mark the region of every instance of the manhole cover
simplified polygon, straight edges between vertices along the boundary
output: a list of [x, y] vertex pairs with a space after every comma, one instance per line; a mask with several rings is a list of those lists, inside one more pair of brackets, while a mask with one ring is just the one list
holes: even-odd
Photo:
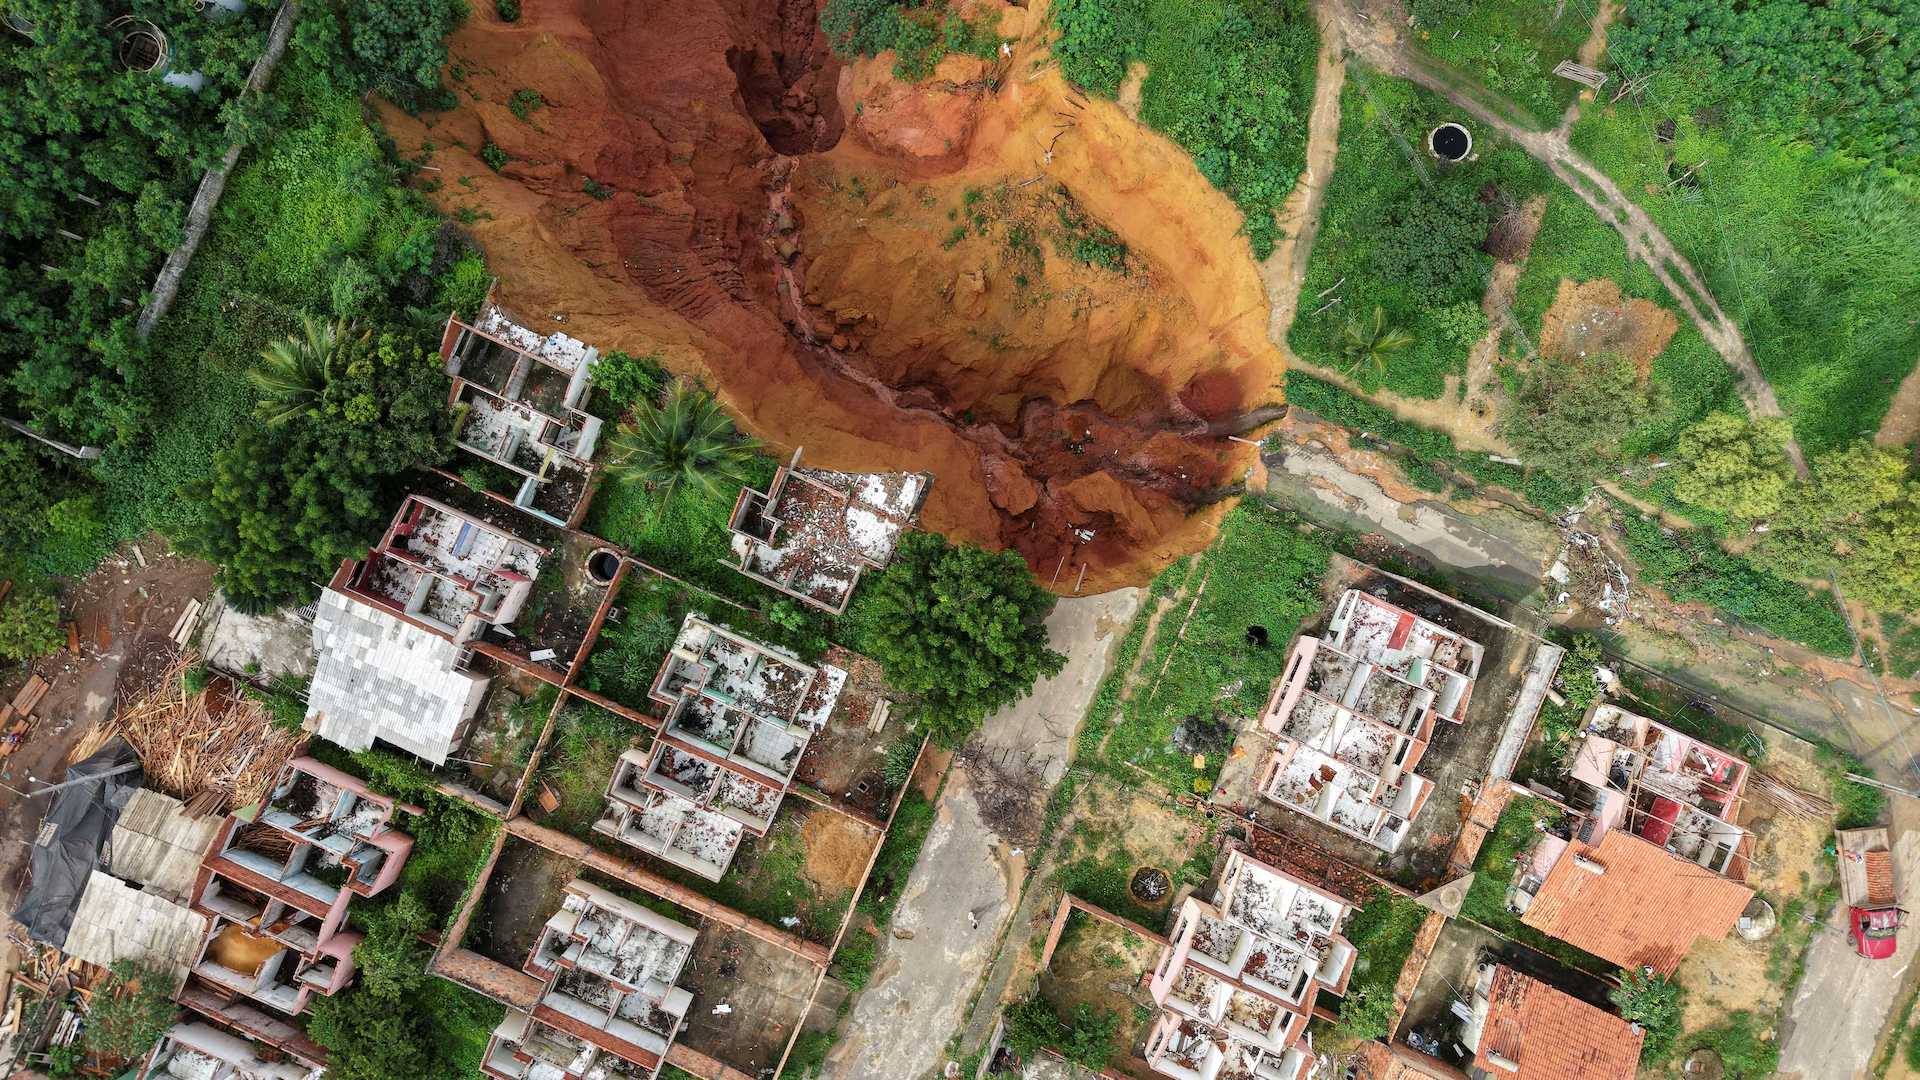
[[1145, 902], [1157, 902], [1166, 896], [1170, 888], [1170, 879], [1165, 872], [1147, 865], [1136, 871], [1130, 883], [1130, 890], [1135, 897]]

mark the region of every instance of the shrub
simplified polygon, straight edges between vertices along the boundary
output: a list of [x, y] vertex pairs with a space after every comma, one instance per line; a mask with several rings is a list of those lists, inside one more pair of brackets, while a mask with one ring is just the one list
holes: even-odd
[[488, 142], [483, 147], [479, 155], [484, 162], [496, 173], [500, 172], [511, 159], [502, 149], [492, 142]]
[[1600, 354], [1583, 358], [1535, 359], [1528, 369], [1514, 411], [1504, 422], [1504, 434], [1528, 461], [1565, 476], [1592, 476], [1604, 470], [1619, 453], [1620, 444], [1650, 413], [1650, 397], [1633, 366], [1621, 355]]
[[599, 359], [594, 366], [592, 374], [594, 387], [624, 408], [654, 402], [670, 377], [660, 362], [661, 353], [656, 350], [636, 356], [615, 349]]
[[130, 1061], [140, 1059], [174, 1023], [177, 1009], [172, 1000], [170, 978], [165, 974], [129, 960], [119, 960], [112, 964], [107, 984], [94, 990], [91, 1009], [82, 1036], [82, 1045], [88, 1053]]
[[64, 643], [64, 636], [61, 632], [58, 605], [51, 595], [21, 590], [0, 603], [0, 657], [17, 660], [28, 660], [52, 653]]
[[1054, 1050], [1070, 1061], [1096, 1071], [1106, 1068], [1113, 1037], [1121, 1018], [1118, 1014], [1103, 1010], [1097, 1012], [1084, 1002], [1079, 1005], [1071, 1022], [1063, 1022], [1048, 1003], [1039, 997], [1030, 997], [1010, 1006], [1005, 1013], [1007, 1023], [1006, 1044], [1023, 1058], [1042, 1048]]
[[351, 51], [361, 64], [367, 84], [388, 92], [407, 89], [408, 84], [426, 89], [439, 86], [439, 69], [446, 61], [445, 39], [470, 14], [466, 0], [346, 0], [345, 13], [351, 32]]
[[1762, 1023], [1751, 1011], [1742, 1010], [1731, 1013], [1723, 1023], [1692, 1034], [1691, 1044], [1712, 1049], [1719, 1057], [1727, 1080], [1762, 1080], [1775, 1074], [1778, 1065], [1779, 1047], [1778, 1039], [1761, 1037]]
[[1390, 990], [1385, 992], [1374, 986], [1365, 986], [1349, 993], [1341, 1003], [1337, 1028], [1346, 1037], [1363, 1041], [1385, 1039], [1390, 1032], [1393, 1019], [1394, 1004]]
[[1651, 1067], [1658, 1067], [1670, 1058], [1680, 1029], [1680, 985], [1642, 968], [1634, 968], [1625, 972], [1621, 980], [1621, 986], [1610, 993], [1610, 998], [1619, 1007], [1622, 1018], [1641, 1025], [1645, 1033], [1639, 1060]]
[[839, 979], [850, 989], [857, 992], [866, 988], [877, 954], [878, 942], [876, 936], [864, 929], [853, 929], [833, 957], [834, 962], [840, 969]]
[[918, 758], [920, 747], [919, 741], [909, 739], [889, 745], [880, 767], [881, 780], [890, 788], [897, 791], [909, 783]]
[[509, 110], [522, 121], [530, 121], [532, 110], [538, 108], [543, 102], [539, 92], [528, 88], [523, 88], [515, 91], [508, 103]]
[[1599, 641], [1592, 634], [1580, 634], [1575, 637], [1560, 667], [1559, 673], [1565, 688], [1566, 709], [1576, 715], [1583, 715], [1586, 709], [1599, 697], [1600, 689], [1597, 679], [1597, 669], [1603, 656]]
[[1485, 258], [1479, 250], [1487, 231], [1487, 209], [1473, 192], [1457, 189], [1426, 190], [1418, 187], [1386, 212], [1377, 242], [1377, 262], [1380, 273], [1413, 289], [1429, 307], [1437, 308], [1478, 291], [1485, 269]]
[[1675, 457], [1678, 464], [1673, 490], [1676, 497], [1738, 519], [1768, 519], [1778, 511], [1792, 475], [1783, 450], [1792, 432], [1786, 420], [1772, 416], [1755, 421], [1727, 412], [1715, 412], [1681, 432]]
[[451, 310], [458, 313], [464, 322], [477, 320], [492, 285], [492, 278], [482, 257], [473, 253], [468, 253], [457, 260], [441, 279], [439, 308], [443, 311]]

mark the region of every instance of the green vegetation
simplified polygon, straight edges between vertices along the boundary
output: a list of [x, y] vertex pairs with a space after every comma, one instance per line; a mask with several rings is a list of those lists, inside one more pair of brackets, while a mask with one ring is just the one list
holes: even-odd
[[1913, 546], [1920, 535], [1920, 481], [1910, 479], [1912, 470], [1904, 450], [1872, 447], [1864, 441], [1817, 456], [1810, 463], [1811, 479], [1787, 489], [1769, 532], [1753, 553], [1755, 563], [1784, 576], [1813, 577], [1838, 572], [1848, 596], [1880, 610], [1903, 611], [1920, 607], [1920, 564], [1912, 559]]
[[0, 659], [28, 660], [52, 653], [64, 643], [64, 636], [61, 632], [58, 606], [53, 596], [19, 589], [0, 602]]
[[849, 931], [848, 935], [834, 955], [833, 960], [838, 969], [838, 977], [850, 989], [857, 992], [866, 988], [877, 956], [878, 939], [874, 933], [858, 928]]
[[1689, 112], [1676, 74], [1657, 76], [1644, 108], [1623, 101], [1610, 110], [1588, 109], [1574, 129], [1572, 144], [1629, 192], [1703, 275], [1708, 287], [1744, 330], [1749, 346], [1809, 454], [1834, 449], [1878, 427], [1896, 385], [1920, 354], [1920, 327], [1905, 314], [1920, 306], [1920, 179], [1870, 170], [1858, 162], [1757, 133], [1704, 104]]
[[681, 491], [696, 492], [709, 501], [719, 497], [730, 484], [735, 493], [751, 474], [762, 444], [758, 439], [741, 436], [716, 399], [706, 388], [678, 379], [667, 386], [658, 404], [642, 401], [632, 404], [632, 419], [614, 432], [607, 449], [606, 475], [619, 484], [652, 489], [662, 509], [670, 508]]
[[1051, 1049], [1070, 1061], [1095, 1071], [1103, 1070], [1108, 1063], [1112, 1040], [1122, 1018], [1119, 1014], [1104, 1010], [1097, 1011], [1082, 1001], [1071, 1019], [1061, 1018], [1050, 1004], [1037, 996], [1024, 999], [1008, 1007], [1005, 1014], [1007, 1024], [1006, 1043], [1016, 1054], [1026, 1057], [1041, 1049]]
[[1387, 324], [1412, 334], [1413, 345], [1378, 374], [1362, 367], [1354, 376], [1368, 393], [1382, 387], [1410, 397], [1437, 398], [1444, 391], [1444, 376], [1464, 373], [1468, 344], [1458, 340], [1455, 314], [1461, 302], [1478, 304], [1494, 262], [1480, 248], [1505, 217], [1522, 214], [1523, 203], [1552, 184], [1544, 165], [1486, 132], [1478, 137], [1474, 159], [1440, 170], [1425, 151], [1410, 144], [1440, 123], [1461, 118], [1457, 109], [1410, 83], [1354, 70], [1343, 93], [1339, 168], [1329, 184], [1320, 232], [1313, 249], [1290, 342], [1303, 359], [1324, 368], [1343, 369], [1343, 335], [1350, 314], [1382, 308]]
[[1446, 433], [1398, 419], [1390, 411], [1356, 397], [1333, 384], [1296, 372], [1288, 373], [1287, 398], [1291, 405], [1391, 444], [1409, 454], [1416, 466], [1441, 466], [1465, 480], [1476, 480], [1512, 491], [1536, 507], [1556, 513], [1584, 499], [1588, 484], [1567, 482], [1540, 469], [1526, 469], [1493, 461], [1485, 455], [1460, 452]]
[[[1280, 514], [1243, 502], [1222, 519], [1219, 538], [1200, 560], [1182, 560], [1164, 571], [1153, 587], [1155, 596], [1185, 586], [1186, 592], [1162, 619], [1150, 654], [1141, 666], [1141, 682], [1114, 715], [1102, 709], [1091, 714], [1089, 739], [1105, 738], [1098, 755], [1128, 781], [1137, 778], [1122, 764], [1134, 766], [1176, 791], [1196, 791], [1196, 780], [1211, 785], [1233, 740], [1234, 717], [1256, 716], [1287, 659], [1285, 644], [1301, 620], [1319, 608], [1319, 584], [1329, 563], [1326, 549]], [[1266, 644], [1256, 644], [1253, 626], [1266, 629]]]
[[1140, 119], [1186, 148], [1202, 175], [1239, 205], [1254, 258], [1264, 260], [1272, 253], [1280, 231], [1275, 216], [1303, 169], [1318, 42], [1317, 28], [1306, 4], [1297, 0], [1261, 4], [1248, 0], [1061, 0], [1050, 11], [1060, 36], [1052, 49], [1068, 81], [1113, 99], [1132, 64], [1143, 61], [1150, 71], [1142, 86]]
[[993, 60], [998, 58], [1001, 40], [995, 30], [998, 14], [976, 14], [971, 22], [965, 15], [965, 6], [936, 0], [829, 0], [821, 9], [820, 24], [835, 53], [844, 60], [874, 56], [890, 49], [895, 50], [894, 77], [908, 82], [928, 78], [939, 61], [951, 53]]
[[935, 805], [915, 788], [906, 791], [892, 820], [857, 906], [883, 931], [889, 926], [893, 909], [906, 885], [935, 817]]
[[593, 385], [595, 398], [608, 403], [610, 414], [605, 419], [618, 419], [622, 413], [638, 405], [656, 402], [671, 376], [660, 364], [661, 356], [657, 351], [636, 356], [615, 349], [598, 360], [593, 367]]
[[645, 729], [601, 707], [574, 698], [555, 720], [555, 728], [534, 781], [547, 786], [559, 801], [559, 806], [541, 820], [545, 825], [585, 839], [591, 837], [591, 827], [605, 812], [607, 787], [621, 754], [638, 742]]
[[989, 713], [1029, 695], [1036, 680], [1059, 673], [1067, 657], [1046, 647], [1049, 635], [1042, 621], [1057, 599], [1038, 584], [1022, 557], [1012, 550], [989, 552], [973, 544], [954, 546], [939, 534], [916, 531], [903, 534], [889, 567], [867, 579], [857, 612], [861, 650], [882, 665], [890, 688], [908, 699], [916, 724], [943, 745], [958, 746]]
[[1551, 128], [1580, 91], [1580, 85], [1551, 74], [1560, 61], [1575, 60], [1589, 36], [1591, 11], [1588, 5], [1560, 3], [1555, 0], [1413, 0], [1411, 8], [1417, 22], [1419, 48], [1469, 74], [1475, 81], [1525, 111], [1519, 119], [1536, 128]]
[[1378, 382], [1387, 376], [1391, 360], [1407, 350], [1414, 342], [1412, 335], [1405, 330], [1387, 325], [1383, 308], [1376, 304], [1371, 321], [1365, 321], [1359, 316], [1349, 317], [1342, 340], [1342, 352], [1346, 360], [1345, 371], [1351, 377], [1364, 372], [1369, 381]]
[[85, 1053], [132, 1062], [141, 1059], [173, 1024], [178, 1010], [171, 996], [171, 981], [168, 975], [130, 960], [117, 960], [111, 965], [105, 985], [95, 986], [81, 1044]]
[[1778, 1066], [1779, 1043], [1773, 1032], [1766, 1031], [1768, 1025], [1750, 1011], [1741, 1010], [1731, 1013], [1721, 1024], [1689, 1034], [1689, 1041], [1694, 1048], [1703, 1047], [1713, 1050], [1720, 1058], [1727, 1080], [1763, 1080], [1774, 1075]]
[[1911, 26], [1912, 6], [1899, 0], [1836, 4], [1804, 0], [1732, 6], [1709, 0], [1656, 0], [1628, 4], [1624, 21], [1611, 30], [1608, 44], [1613, 62], [1628, 72], [1658, 72], [1651, 93], [1676, 114], [1710, 112], [1722, 115], [1732, 137], [1758, 135], [1910, 170], [1916, 145], [1910, 114], [1912, 84], [1920, 74], [1920, 62], [1901, 30]]
[[1837, 810], [1836, 829], [1854, 829], [1870, 826], [1878, 821], [1887, 801], [1887, 796], [1883, 789], [1849, 780], [1847, 774], [1870, 775], [1869, 771], [1849, 753], [1825, 743], [1817, 745], [1818, 761], [1831, 786], [1831, 796]]
[[[1428, 912], [1414, 901], [1385, 889], [1378, 889], [1375, 895], [1357, 908], [1346, 931], [1346, 936], [1354, 945], [1358, 954], [1349, 985], [1348, 1002], [1354, 1002], [1356, 993], [1368, 994], [1391, 1003], [1393, 989], [1413, 949], [1416, 936]], [[1347, 1016], [1347, 1005], [1343, 1004], [1341, 1011], [1343, 1022]], [[1370, 1006], [1356, 1005], [1364, 1012]]]
[[1368, 986], [1356, 990], [1351, 988], [1341, 1003], [1336, 1028], [1346, 1038], [1358, 1040], [1384, 1040], [1390, 1035], [1395, 1018], [1392, 989]]
[[1506, 436], [1527, 461], [1559, 475], [1592, 477], [1605, 472], [1623, 456], [1622, 444], [1650, 415], [1649, 393], [1630, 362], [1618, 355], [1599, 353], [1589, 356], [1535, 362], [1528, 367], [1519, 393], [1503, 415]]
[[908, 786], [922, 745], [918, 740], [909, 739], [896, 742], [888, 746], [880, 767], [880, 776], [883, 783], [891, 790], [897, 791]]
[[1538, 830], [1555, 828], [1566, 816], [1557, 806], [1544, 799], [1515, 794], [1483, 842], [1474, 864], [1475, 878], [1460, 914], [1513, 940], [1590, 973], [1605, 976], [1615, 972], [1617, 966], [1526, 925], [1506, 907], [1506, 893], [1512, 882], [1517, 858], [1533, 844]]
[[1790, 425], [1777, 418], [1763, 418], [1757, 422], [1726, 412], [1715, 412], [1680, 434], [1673, 492], [1678, 499], [1708, 508], [1734, 519], [1765, 520], [1778, 512], [1792, 475], [1783, 449], [1791, 435]]
[[1623, 973], [1620, 986], [1609, 995], [1624, 1019], [1641, 1025], [1645, 1032], [1639, 1060], [1651, 1067], [1660, 1067], [1670, 1058], [1681, 1027], [1680, 1000], [1683, 991], [1679, 984], [1645, 969], [1635, 968]]
[[1911, 678], [1920, 671], [1920, 622], [1897, 614], [1883, 612], [1879, 617], [1879, 630], [1883, 653], [1881, 669], [1897, 678]]
[[1627, 507], [1619, 513], [1626, 549], [1641, 566], [1644, 580], [1659, 587], [1676, 601], [1704, 601], [1723, 615], [1744, 620], [1777, 636], [1802, 643], [1826, 655], [1846, 656], [1852, 653], [1851, 635], [1844, 616], [1828, 593], [1816, 593], [1793, 580], [1756, 568], [1751, 562], [1725, 554], [1703, 530], [1672, 530]]

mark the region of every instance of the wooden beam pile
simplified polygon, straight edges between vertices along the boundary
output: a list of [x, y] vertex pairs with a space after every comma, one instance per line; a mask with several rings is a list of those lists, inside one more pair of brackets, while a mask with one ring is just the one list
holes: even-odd
[[1834, 806], [1830, 801], [1796, 788], [1784, 781], [1768, 773], [1755, 770], [1749, 776], [1755, 790], [1783, 812], [1794, 817], [1809, 820], [1829, 819], [1834, 813]]
[[287, 761], [305, 744], [305, 734], [273, 727], [265, 707], [223, 678], [212, 678], [203, 693], [187, 694], [182, 676], [197, 660], [197, 653], [182, 653], [164, 675], [154, 696], [123, 708], [113, 725], [114, 732], [126, 738], [139, 756], [151, 786], [186, 802], [188, 812], [196, 816], [239, 809], [264, 799]]

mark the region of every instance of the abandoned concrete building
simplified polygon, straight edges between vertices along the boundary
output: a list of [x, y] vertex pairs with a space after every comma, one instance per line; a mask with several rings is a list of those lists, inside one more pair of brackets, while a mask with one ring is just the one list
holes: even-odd
[[242, 995], [293, 1016], [307, 1011], [313, 994], [332, 995], [345, 988], [356, 969], [351, 954], [364, 935], [345, 927], [352, 898], [377, 895], [396, 882], [413, 845], [412, 837], [394, 826], [396, 811], [418, 816], [421, 809], [372, 792], [362, 781], [305, 756], [290, 761], [255, 819], [229, 816], [216, 834], [200, 868], [191, 907], [208, 920], [192, 974], [224, 996]]
[[1563, 828], [1540, 836], [1517, 870], [1508, 903], [1527, 925], [1626, 967], [1648, 967], [1671, 974], [1697, 937], [1722, 940], [1754, 893], [1744, 884], [1754, 845], [1753, 836], [1735, 823], [1748, 766], [1744, 761], [1656, 722], [1603, 703], [1595, 709], [1577, 759], [1567, 805], [1575, 812]]
[[1396, 852], [1432, 789], [1432, 782], [1413, 771], [1429, 744], [1436, 718], [1457, 724], [1464, 718], [1482, 655], [1481, 645], [1357, 589], [1346, 591], [1323, 639], [1302, 635], [1260, 721], [1275, 743], [1257, 784], [1261, 796], [1390, 852]]
[[1236, 850], [1229, 854], [1210, 902], [1189, 895], [1179, 910], [1174, 930], [1151, 977], [1151, 992], [1162, 1011], [1146, 1040], [1146, 1060], [1157, 1072], [1182, 1080], [1217, 1080], [1228, 1077], [1299, 1080], [1315, 1060], [1303, 1038], [1318, 990], [1344, 994], [1357, 953], [1338, 931], [1352, 908], [1347, 902]]
[[724, 875], [745, 834], [764, 835], [770, 829], [810, 739], [829, 719], [849, 675], [831, 664], [815, 668], [689, 613], [648, 695], [668, 710], [660, 734], [649, 750], [630, 750], [622, 754], [606, 793], [606, 812], [594, 830], [715, 881]]
[[213, 1017], [199, 1011], [207, 1005], [191, 1005], [196, 1015], [177, 1021], [153, 1047], [136, 1076], [137, 1080], [321, 1080], [327, 1053], [291, 1025], [242, 1006], [225, 1005], [213, 999]]
[[750, 578], [833, 614], [843, 613], [864, 569], [883, 569], [891, 559], [902, 533], [912, 529], [935, 477], [930, 473], [850, 473], [798, 468], [799, 451], [790, 465], [779, 468], [767, 493], [743, 487], [729, 521], [737, 570]]
[[383, 742], [439, 765], [463, 739], [488, 686], [486, 678], [467, 670], [470, 646], [486, 627], [511, 623], [519, 614], [548, 554], [531, 543], [426, 496], [410, 495], [401, 504], [381, 541], [360, 562], [345, 561], [323, 593], [312, 627], [319, 656], [309, 693], [308, 716], [319, 736], [355, 751]]
[[541, 984], [531, 1012], [510, 1008], [494, 1033], [483, 1058], [482, 1073], [503, 1080], [609, 1080], [655, 1076], [682, 1026], [692, 995], [675, 985], [698, 937], [698, 931], [589, 883], [576, 880], [564, 885], [560, 910], [550, 918], [523, 968]]
[[1567, 994], [1489, 958], [1478, 967], [1469, 1005], [1457, 1031], [1462, 1045], [1472, 1053], [1476, 1074], [1518, 1080], [1632, 1080], [1638, 1070], [1643, 1033], [1627, 1020]]
[[562, 528], [576, 527], [586, 510], [590, 463], [603, 421], [584, 408], [598, 351], [565, 334], [541, 335], [515, 323], [499, 306], [489, 303], [476, 326], [450, 317], [440, 346], [445, 371], [453, 380], [449, 401], [455, 411], [455, 445], [516, 475], [520, 482], [510, 501], [524, 511]]

